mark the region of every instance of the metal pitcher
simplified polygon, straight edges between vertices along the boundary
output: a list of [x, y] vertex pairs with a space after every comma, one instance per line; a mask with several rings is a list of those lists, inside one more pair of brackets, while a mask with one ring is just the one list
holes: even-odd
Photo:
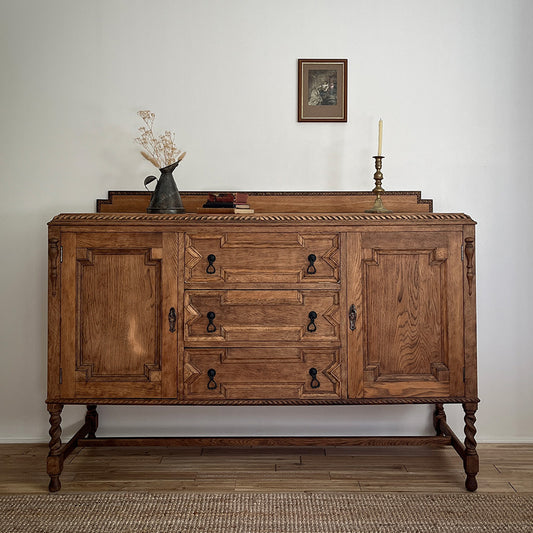
[[149, 176], [145, 178], [144, 183], [145, 188], [149, 190], [147, 185], [155, 180], [158, 182], [152, 194], [151, 200], [146, 213], [170, 214], [176, 214], [185, 212], [177, 186], [172, 173], [179, 164], [180, 161], [176, 161], [175, 163], [160, 169], [161, 175], [159, 179], [154, 176]]

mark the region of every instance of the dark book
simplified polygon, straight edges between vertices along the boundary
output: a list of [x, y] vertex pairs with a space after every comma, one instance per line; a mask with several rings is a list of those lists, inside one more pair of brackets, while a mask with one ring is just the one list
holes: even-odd
[[207, 208], [233, 208], [235, 203], [231, 202], [224, 202], [206, 201], [208, 202], [204, 203], [202, 207]]

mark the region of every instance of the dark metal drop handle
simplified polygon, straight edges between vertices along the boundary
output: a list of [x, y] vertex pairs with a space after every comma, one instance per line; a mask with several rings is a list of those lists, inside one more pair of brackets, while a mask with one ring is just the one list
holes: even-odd
[[215, 332], [217, 328], [213, 322], [213, 321], [215, 317], [216, 316], [214, 312], [210, 311], [206, 315], [209, 321], [209, 322], [207, 326], [207, 331], [208, 333]]
[[317, 314], [315, 311], [311, 311], [308, 316], [310, 320], [309, 324], [307, 326], [307, 331], [312, 332], [316, 331], [317, 327], [315, 323], [316, 317], [317, 319]]
[[349, 324], [350, 330], [354, 331], [356, 328], [356, 326], [357, 312], [354, 304], [352, 304], [349, 310]]
[[169, 326], [169, 331], [172, 333], [176, 331], [176, 324], [177, 316], [175, 308], [172, 307], [169, 312], [168, 316]]
[[216, 260], [216, 256], [213, 254], [209, 254], [207, 257], [208, 265], [206, 269], [206, 273], [209, 274], [214, 274], [216, 270], [213, 264]]
[[320, 387], [320, 383], [316, 377], [318, 372], [316, 368], [315, 369], [314, 367], [309, 370], [309, 375], [310, 375], [312, 379], [310, 384], [311, 388], [318, 388]]
[[206, 372], [209, 378], [208, 384], [207, 382], [207, 387], [209, 390], [213, 390], [217, 388], [217, 384], [214, 378], [216, 374], [216, 372], [214, 369], [210, 369]]
[[316, 260], [317, 259], [315, 254], [310, 254], [308, 257], [309, 265], [307, 268], [307, 273], [310, 274], [315, 274], [316, 272], [316, 268], [314, 264]]

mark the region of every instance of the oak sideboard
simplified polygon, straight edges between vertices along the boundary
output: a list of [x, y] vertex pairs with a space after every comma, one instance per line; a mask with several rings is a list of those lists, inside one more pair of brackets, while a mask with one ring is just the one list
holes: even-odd
[[[97, 405], [258, 405], [433, 404], [435, 435], [406, 437], [189, 437], [135, 439], [139, 444], [214, 445], [452, 445], [464, 462], [467, 490], [477, 489], [478, 458], [474, 439], [477, 402], [475, 272], [475, 223], [467, 214], [432, 213], [432, 203], [415, 192], [385, 193], [382, 200], [393, 213], [371, 214], [363, 212], [373, 204], [372, 194], [355, 192], [248, 193], [254, 214], [198, 213], [205, 193], [181, 192], [186, 214], [146, 214], [149, 193], [111, 192], [106, 200], [98, 200], [96, 213], [60, 214], [49, 223], [49, 314], [47, 407], [50, 415], [50, 439], [47, 463], [51, 492], [59, 491], [64, 460], [76, 446], [127, 444], [127, 439], [97, 437]], [[61, 412], [68, 403], [88, 406], [83, 427], [66, 443], [61, 442]], [[461, 403], [465, 413], [465, 439], [459, 439], [447, 424], [444, 407], [448, 403]]]

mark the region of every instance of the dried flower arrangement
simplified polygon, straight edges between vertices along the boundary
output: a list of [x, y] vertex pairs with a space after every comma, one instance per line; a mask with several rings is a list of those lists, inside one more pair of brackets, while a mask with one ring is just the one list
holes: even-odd
[[158, 137], [154, 136], [153, 127], [155, 119], [155, 113], [148, 110], [142, 110], [137, 113], [142, 119], [145, 124], [139, 128], [140, 136], [135, 139], [145, 150], [141, 150], [141, 155], [157, 168], [160, 169], [182, 160], [186, 154], [177, 148], [174, 142], [174, 133], [167, 130], [163, 134]]

